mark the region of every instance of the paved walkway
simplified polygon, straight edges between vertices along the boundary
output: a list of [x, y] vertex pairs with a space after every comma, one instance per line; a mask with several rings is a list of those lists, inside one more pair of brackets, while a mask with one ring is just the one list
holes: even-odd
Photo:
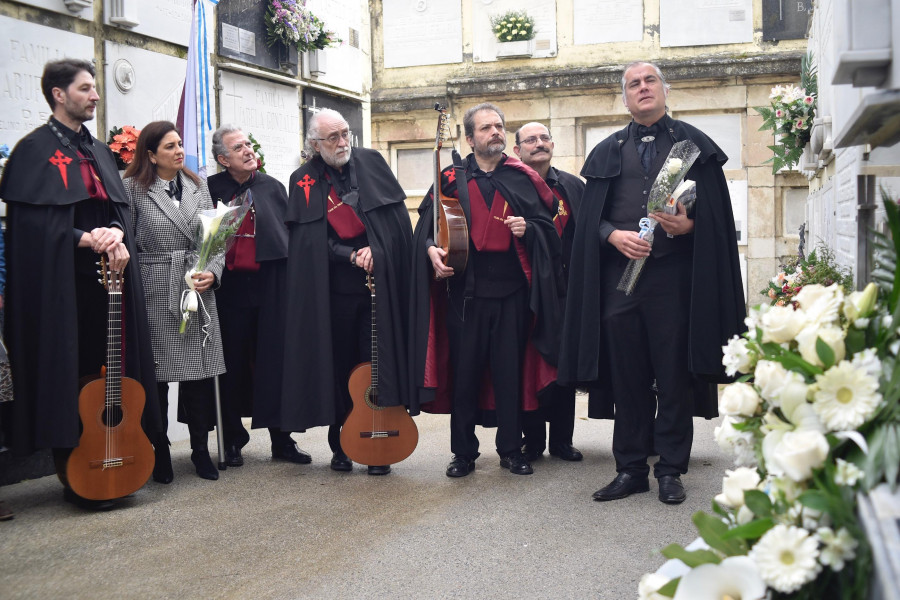
[[587, 456], [582, 463], [569, 463], [547, 456], [534, 463], [534, 476], [514, 476], [501, 469], [493, 448], [493, 430], [478, 430], [484, 451], [474, 474], [456, 481], [443, 474], [449, 458], [449, 417], [430, 415], [416, 417], [421, 439], [416, 452], [386, 477], [369, 477], [362, 466], [343, 474], [330, 471], [325, 427], [293, 436], [314, 456], [311, 466], [271, 461], [266, 430], [255, 430], [244, 452], [246, 465], [222, 472], [215, 483], [195, 476], [187, 440], [172, 445], [175, 480], [170, 486], [150, 482], [120, 509], [105, 513], [87, 513], [62, 501], [61, 486], [53, 476], [0, 488], [0, 498], [17, 513], [14, 520], [0, 523], [0, 599], [237, 598], [245, 599], [358, 598], [564, 598], [634, 599], [641, 574], [656, 569], [664, 559], [655, 551], [672, 542], [686, 543], [696, 537], [690, 518], [696, 510], [708, 510], [712, 496], [720, 491], [722, 473], [730, 466], [711, 438], [715, 421], [695, 420], [695, 446], [687, 483], [688, 500], [679, 507], [659, 503], [655, 490], [612, 503], [592, 502], [591, 494], [614, 477], [610, 422], [586, 420], [586, 398], [579, 398], [574, 442]]

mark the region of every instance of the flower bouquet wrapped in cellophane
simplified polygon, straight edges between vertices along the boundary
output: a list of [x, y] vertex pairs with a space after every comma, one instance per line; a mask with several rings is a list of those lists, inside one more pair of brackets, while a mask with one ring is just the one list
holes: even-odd
[[[651, 189], [647, 205], [648, 216], [640, 220], [640, 237], [652, 245], [654, 237], [654, 230], [658, 222], [651, 216], [656, 212], [664, 212], [673, 194], [700, 153], [696, 145], [690, 140], [684, 140], [674, 144]], [[632, 294], [647, 258], [630, 260], [619, 282], [617, 289], [624, 292], [628, 295]], [[692, 198], [696, 198], [695, 186]], [[681, 191], [688, 192], [689, 188]]]
[[806, 284], [787, 304], [752, 308], [747, 319], [748, 333], [733, 338], [723, 350], [726, 374], [740, 377], [724, 389], [718, 404], [723, 423], [714, 431], [717, 444], [734, 458], [734, 469], [724, 472], [722, 492], [712, 500], [712, 513], [697, 512], [692, 516], [701, 540], [685, 548], [675, 543], [661, 550], [671, 560], [658, 572], [643, 576], [640, 598], [740, 598], [869, 600], [874, 578], [873, 555], [857, 506], [857, 496], [881, 487], [895, 493], [900, 482], [900, 321], [900, 207], [882, 191], [890, 236], [872, 232], [876, 253], [872, 281], [863, 291], [846, 293], [840, 284]]
[[199, 215], [199, 223], [194, 241], [197, 258], [193, 265], [185, 274], [184, 279], [189, 288], [182, 293], [181, 304], [182, 319], [179, 328], [179, 333], [185, 333], [192, 314], [203, 307], [200, 294], [194, 289], [195, 285], [192, 275], [203, 272], [211, 262], [224, 256], [233, 243], [235, 235], [252, 204], [252, 193], [248, 190], [236, 197], [230, 205], [221, 202], [215, 209], [201, 211]]

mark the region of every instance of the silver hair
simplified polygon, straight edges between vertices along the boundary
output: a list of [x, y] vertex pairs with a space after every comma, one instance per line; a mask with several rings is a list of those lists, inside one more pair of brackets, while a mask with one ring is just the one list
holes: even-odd
[[319, 138], [318, 123], [321, 117], [328, 116], [341, 121], [349, 127], [348, 123], [341, 113], [335, 110], [328, 108], [321, 108], [310, 117], [307, 128], [304, 146], [304, 153], [309, 159], [319, 155], [319, 153], [314, 147], [313, 142]]
[[661, 70], [656, 64], [646, 61], [634, 61], [626, 66], [623, 70], [621, 78], [621, 84], [623, 100], [625, 97], [626, 82], [625, 75], [629, 69], [636, 66], [645, 64], [653, 67], [656, 73], [663, 85], [664, 90], [668, 92], [671, 87], [667, 82]]
[[217, 163], [219, 155], [220, 156], [228, 157], [227, 156], [231, 150], [224, 145], [224, 136], [235, 132], [242, 132], [243, 130], [239, 126], [232, 124], [226, 124], [221, 126], [213, 133], [212, 140], [212, 151]]

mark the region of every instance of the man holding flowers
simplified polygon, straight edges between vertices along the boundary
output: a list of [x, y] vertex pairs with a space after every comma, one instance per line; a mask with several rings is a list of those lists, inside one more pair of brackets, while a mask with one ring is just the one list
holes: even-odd
[[[613, 448], [618, 475], [610, 484], [594, 493], [594, 500], [608, 501], [648, 491], [649, 459], [654, 447], [659, 456], [653, 472], [659, 483], [659, 499], [665, 503], [680, 503], [686, 498], [680, 475], [687, 472], [692, 442], [692, 415], [717, 416], [714, 382], [724, 380], [721, 345], [743, 329], [745, 308], [731, 204], [722, 168], [727, 156], [704, 133], [667, 115], [666, 100], [670, 89], [658, 67], [645, 61], [628, 64], [622, 78], [623, 102], [634, 119], [628, 126], [605, 139], [591, 152], [581, 173], [587, 180], [573, 245], [568, 296], [559, 369], [559, 381], [592, 385], [590, 415], [608, 417], [615, 413]], [[679, 203], [675, 214], [652, 213], [666, 235], [659, 232], [652, 246], [639, 235], [639, 222], [646, 214], [653, 183], [674, 143], [691, 139], [701, 152], [686, 178], [696, 182], [697, 200], [690, 216]], [[629, 260], [647, 258], [643, 273], [630, 295], [616, 288]]]

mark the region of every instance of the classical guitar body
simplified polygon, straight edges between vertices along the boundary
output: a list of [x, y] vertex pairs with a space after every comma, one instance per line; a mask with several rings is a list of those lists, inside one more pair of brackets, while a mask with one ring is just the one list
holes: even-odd
[[463, 272], [467, 266], [469, 235], [468, 228], [464, 212], [458, 200], [440, 194], [438, 205], [439, 215], [438, 246], [447, 253], [443, 262], [457, 273]]
[[397, 463], [409, 457], [416, 448], [418, 440], [418, 432], [416, 424], [404, 406], [380, 407], [377, 403], [377, 394], [372, 395], [371, 376], [371, 363], [361, 363], [354, 368], [349, 377], [348, 385], [353, 403], [353, 407], [342, 427], [340, 439], [342, 449], [349, 458], [358, 463], [368, 465], [389, 465]]
[[140, 489], [150, 479], [155, 461], [152, 447], [141, 426], [141, 422], [145, 401], [145, 394], [141, 385], [134, 379], [121, 377], [122, 402], [120, 406], [108, 407], [106, 399], [107, 377], [101, 377], [90, 382], [83, 387], [79, 397], [79, 412], [83, 428], [79, 446], [74, 449], [68, 460], [66, 474], [69, 487], [81, 497], [93, 500], [106, 500], [124, 497]]

